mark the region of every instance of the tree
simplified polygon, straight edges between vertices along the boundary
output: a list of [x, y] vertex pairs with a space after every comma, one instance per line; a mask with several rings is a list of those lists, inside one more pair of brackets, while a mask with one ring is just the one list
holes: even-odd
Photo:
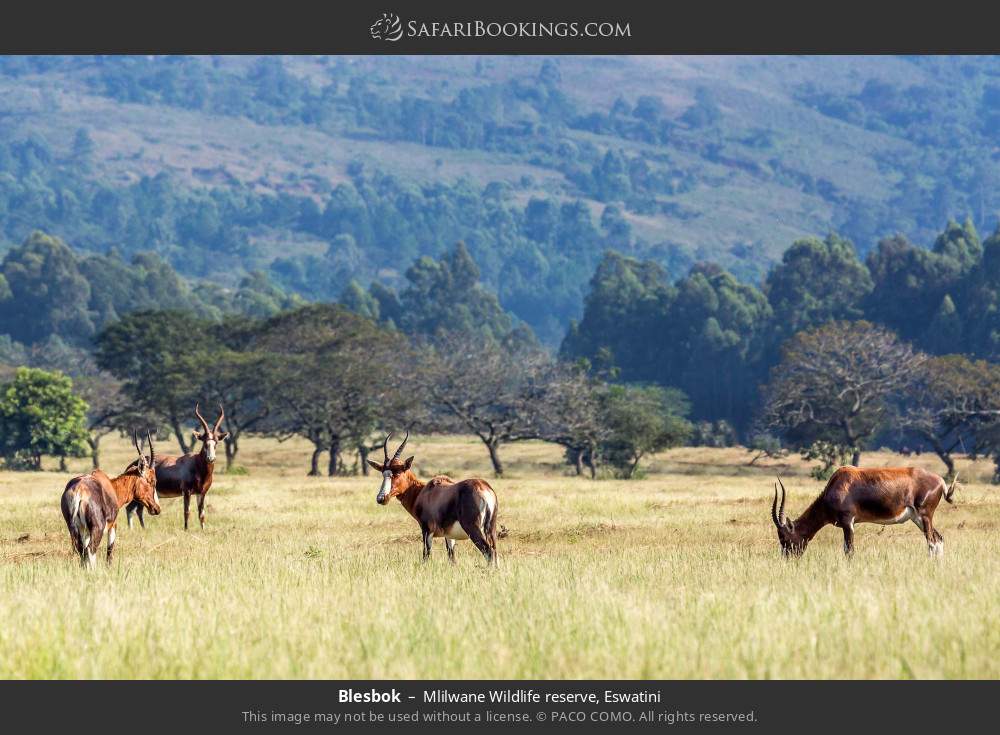
[[33, 470], [40, 470], [42, 455], [53, 455], [60, 458], [60, 471], [65, 471], [65, 461], [67, 457], [87, 456], [86, 402], [74, 393], [71, 379], [61, 373], [23, 367], [17, 370], [12, 381], [3, 387], [0, 393], [0, 449], [8, 466], [15, 468], [23, 466]]
[[511, 319], [501, 306], [495, 294], [485, 288], [479, 283], [480, 271], [464, 244], [460, 242], [437, 262], [429, 257], [420, 258], [405, 272], [409, 284], [401, 293], [400, 327], [407, 333], [431, 336], [439, 331], [480, 333], [499, 339], [511, 331]]
[[487, 448], [495, 474], [501, 476], [504, 470], [499, 451], [504, 443], [540, 438], [542, 434], [540, 413], [543, 403], [546, 375], [551, 359], [543, 351], [518, 343], [501, 343], [487, 336], [465, 333], [441, 334], [431, 347], [421, 355], [418, 373], [422, 391], [446, 418], [450, 418], [453, 425], [474, 433]]
[[747, 466], [753, 466], [760, 460], [764, 458], [782, 459], [788, 456], [788, 450], [782, 444], [778, 437], [766, 432], [755, 432], [751, 434], [747, 444], [747, 451], [753, 455]]
[[971, 270], [961, 286], [957, 301], [962, 323], [962, 351], [994, 361], [1000, 354], [1000, 226], [996, 231], [986, 240], [982, 257], [975, 268]]
[[683, 443], [691, 433], [691, 427], [684, 417], [689, 408], [686, 398], [679, 390], [650, 385], [616, 385], [610, 387], [604, 397], [602, 413], [608, 428], [608, 434], [601, 446], [602, 456], [621, 473], [624, 478], [632, 479], [643, 457]]
[[200, 387], [205, 405], [218, 404], [224, 408], [225, 414], [223, 428], [228, 434], [225, 441], [226, 470], [230, 471], [234, 466], [239, 450], [239, 443], [243, 436], [263, 425], [270, 414], [271, 406], [265, 399], [268, 381], [273, 379], [276, 368], [274, 356], [251, 350], [239, 351], [232, 349], [222, 349], [214, 358], [212, 376]]
[[319, 459], [323, 452], [329, 452], [327, 474], [334, 475], [341, 471], [341, 453], [345, 447], [358, 447], [378, 426], [406, 423], [412, 395], [401, 390], [401, 373], [411, 368], [405, 344], [398, 334], [382, 330], [372, 321], [353, 314], [340, 305], [310, 305], [278, 315], [261, 324], [249, 342], [249, 347], [259, 353], [271, 355], [265, 376], [263, 404], [270, 406], [271, 414], [264, 424], [271, 433], [281, 436], [299, 435], [310, 441], [314, 446], [309, 475], [319, 475]]
[[168, 311], [156, 312], [143, 311], [132, 313], [103, 330], [98, 336], [96, 354], [98, 366], [123, 382], [123, 390], [137, 411], [160, 419], [172, 429], [183, 454], [189, 451], [186, 427], [206, 385], [215, 377], [215, 361], [222, 347], [212, 334], [209, 323], [188, 312]]
[[89, 308], [91, 289], [87, 279], [81, 274], [72, 250], [60, 239], [35, 230], [22, 245], [9, 250], [0, 266], [0, 272], [6, 281], [10, 294], [0, 310], [0, 333], [7, 333], [15, 340], [28, 344], [39, 341], [53, 333], [78, 344], [85, 343], [94, 333], [95, 329]]
[[76, 130], [71, 149], [71, 155], [74, 162], [79, 166], [86, 167], [95, 149], [95, 145], [90, 135], [89, 131], [85, 128], [81, 127]]
[[154, 422], [133, 409], [133, 404], [122, 389], [122, 382], [105, 372], [96, 371], [93, 373], [77, 377], [75, 383], [76, 389], [87, 404], [86, 421], [88, 433], [87, 440], [93, 468], [100, 468], [100, 444], [103, 437], [116, 431], [126, 434], [133, 430], [149, 429]]
[[578, 363], [554, 362], [543, 372], [543, 386], [541, 403], [539, 407], [539, 435], [543, 439], [565, 447], [567, 459], [574, 468], [577, 475], [582, 475], [584, 466], [588, 467], [592, 478], [596, 477], [600, 445], [608, 437], [609, 429], [602, 411], [607, 385], [589, 373], [586, 365]]
[[772, 369], [769, 383], [765, 390], [763, 427], [781, 431], [791, 443], [804, 448], [821, 441], [851, 452], [853, 465], [858, 466], [863, 447], [881, 428], [890, 406], [889, 400], [908, 385], [925, 358], [884, 328], [864, 321], [853, 322], [837, 321], [794, 336], [785, 345], [780, 363]]
[[595, 272], [579, 324], [572, 326], [563, 343], [562, 356], [569, 359], [582, 358], [595, 362], [609, 357], [626, 381], [655, 383], [679, 388], [691, 399], [694, 418], [713, 420], [725, 417], [741, 428], [749, 421], [761, 370], [763, 339], [771, 322], [771, 309], [764, 295], [755, 287], [738, 282], [732, 275], [715, 266], [700, 264], [671, 286], [666, 271], [656, 263], [629, 258], [614, 252], [607, 252]]
[[976, 438], [985, 429], [995, 424], [1000, 416], [1000, 367], [983, 361], [972, 361], [960, 354], [927, 359], [914, 374], [912, 385], [898, 399], [899, 427], [901, 431], [927, 443], [946, 466], [948, 480], [955, 475], [955, 466], [952, 454], [957, 448], [964, 447], [971, 449], [976, 446]]
[[835, 234], [831, 234], [822, 240], [814, 237], [798, 240], [784, 252], [781, 262], [769, 272], [765, 281], [764, 289], [774, 314], [775, 348], [789, 335], [836, 320], [852, 320], [862, 317], [862, 303], [872, 289], [872, 282], [867, 269], [858, 259], [853, 244]]

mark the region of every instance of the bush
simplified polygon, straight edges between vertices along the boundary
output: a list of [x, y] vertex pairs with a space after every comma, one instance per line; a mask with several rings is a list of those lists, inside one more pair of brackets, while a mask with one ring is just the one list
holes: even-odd
[[71, 379], [59, 372], [49, 372], [39, 369], [22, 367], [17, 369], [13, 380], [0, 390], [0, 451], [8, 468], [40, 470], [42, 455], [51, 455], [59, 457], [63, 466], [66, 457], [79, 457], [88, 455], [86, 419], [87, 403], [73, 392]]

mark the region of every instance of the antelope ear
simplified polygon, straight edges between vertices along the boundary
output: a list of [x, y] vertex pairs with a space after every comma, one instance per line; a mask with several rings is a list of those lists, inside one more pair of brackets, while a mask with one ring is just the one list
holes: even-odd
[[192, 430], [192, 434], [195, 439], [199, 439], [201, 435], [201, 432], [197, 430]]
[[368, 464], [378, 472], [382, 472], [383, 468], [381, 464], [371, 460], [367, 460]]
[[411, 456], [405, 460], [404, 465], [404, 471], [409, 470], [411, 466], [415, 456]]
[[217, 441], [223, 441], [227, 439], [230, 435], [231, 434], [227, 431], [222, 431], [224, 432], [219, 432], [217, 435]]

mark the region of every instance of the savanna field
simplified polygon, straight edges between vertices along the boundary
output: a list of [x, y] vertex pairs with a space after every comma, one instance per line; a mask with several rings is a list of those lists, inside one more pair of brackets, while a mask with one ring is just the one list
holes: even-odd
[[[183, 532], [181, 499], [162, 499], [163, 515], [147, 518], [147, 530], [126, 529], [123, 509], [114, 564], [86, 574], [75, 559], [58, 505], [62, 487], [89, 463], [78, 459], [69, 472], [0, 473], [0, 677], [21, 678], [1000, 678], [1000, 627], [996, 624], [1000, 594], [1000, 489], [990, 485], [991, 463], [959, 461], [961, 486], [954, 507], [942, 502], [934, 522], [945, 538], [945, 558], [929, 560], [923, 536], [914, 525], [859, 525], [854, 559], [843, 558], [840, 529], [824, 528], [800, 561], [783, 561], [768, 513], [775, 471], [781, 471], [790, 494], [787, 510], [796, 517], [822, 488], [797, 457], [747, 466], [750, 456], [741, 449], [677, 449], [647, 460], [642, 480], [591, 480], [568, 476], [557, 447], [533, 442], [504, 448], [509, 475], [493, 481], [484, 449], [474, 439], [412, 437], [410, 443], [421, 479], [437, 473], [488, 478], [500, 501], [500, 569], [491, 571], [469, 541], [458, 543], [458, 565], [448, 565], [442, 540], [436, 540], [430, 564], [420, 564], [420, 531], [398, 502], [376, 506], [377, 477], [307, 478], [308, 447], [292, 441], [245, 440], [238, 462], [246, 474], [218, 474], [208, 498], [208, 528]], [[937, 458], [867, 453], [862, 466], [918, 464], [941, 473]], [[107, 441], [102, 463], [111, 471], [123, 467], [132, 457], [127, 441]]]

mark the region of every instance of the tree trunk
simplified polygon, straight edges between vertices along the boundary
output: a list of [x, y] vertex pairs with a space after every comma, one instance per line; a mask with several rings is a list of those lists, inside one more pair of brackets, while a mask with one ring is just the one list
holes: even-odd
[[572, 451], [574, 452], [574, 460], [575, 472], [577, 476], [583, 476], [584, 460], [584, 450], [575, 447]]
[[596, 446], [592, 445], [587, 449], [586, 456], [586, 463], [590, 470], [591, 480], [596, 479], [596, 452], [597, 454]]
[[184, 431], [181, 427], [180, 423], [176, 416], [172, 416], [170, 420], [171, 425], [179, 444], [182, 455], [189, 453], [190, 448], [186, 441]]
[[64, 454], [59, 457], [59, 472], [67, 472], [66, 458]]
[[232, 433], [224, 440], [226, 459], [226, 471], [229, 472], [232, 468], [235, 462], [236, 457], [238, 453], [238, 444], [234, 434]]
[[944, 478], [948, 481], [954, 478], [955, 468], [954, 460], [949, 450], [946, 450], [940, 442], [933, 438], [930, 443], [931, 443], [935, 453], [945, 465], [948, 470]]
[[860, 467], [861, 449], [857, 448], [853, 450], [852, 461], [852, 465], [855, 467]]
[[320, 456], [324, 450], [324, 448], [318, 444], [314, 444], [314, 450], [311, 459], [311, 468], [308, 476], [319, 476], [320, 474], [318, 467]]
[[340, 441], [339, 437], [336, 437], [331, 440], [329, 451], [328, 476], [333, 476], [337, 474], [338, 464], [340, 457]]
[[357, 448], [359, 459], [359, 463], [361, 470], [363, 476], [367, 477], [370, 473], [370, 467], [368, 464], [368, 460], [369, 450], [367, 446], [361, 443]]
[[626, 479], [632, 479], [640, 461], [642, 455], [636, 455], [625, 476]]
[[503, 474], [503, 467], [498, 453], [499, 447], [499, 441], [494, 439], [486, 442], [494, 472], [496, 477], [501, 477]]
[[101, 437], [98, 435], [93, 435], [88, 438], [88, 443], [90, 447], [91, 451], [92, 468], [97, 470], [100, 466], [100, 462], [99, 449]]

